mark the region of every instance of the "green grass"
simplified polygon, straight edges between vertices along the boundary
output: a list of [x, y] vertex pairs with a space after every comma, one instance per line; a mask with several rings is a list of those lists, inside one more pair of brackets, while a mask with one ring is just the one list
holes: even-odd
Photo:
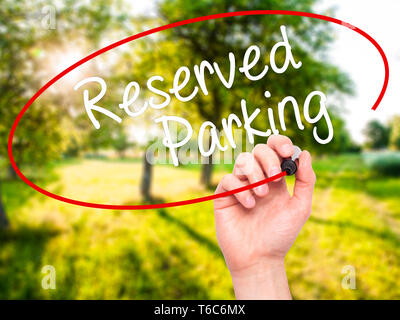
[[[212, 202], [162, 210], [138, 211], [107, 211], [78, 207], [46, 198], [19, 181], [5, 181], [2, 186], [4, 202], [12, 223], [12, 228], [0, 236], [0, 298], [115, 299], [229, 299], [234, 297], [229, 273], [226, 267], [215, 237]], [[373, 173], [363, 164], [360, 156], [344, 155], [314, 161], [317, 179], [312, 216], [306, 224], [288, 255], [286, 263], [289, 282], [294, 299], [380, 299], [400, 298], [400, 289], [397, 285], [400, 271], [400, 178], [381, 177]], [[36, 182], [57, 193], [82, 200], [122, 204], [133, 204], [139, 201], [137, 183], [140, 179], [141, 163], [133, 161], [86, 160], [70, 161], [51, 166], [49, 178], [37, 177]], [[159, 166], [155, 169], [153, 194], [165, 201], [180, 200], [201, 196], [213, 191], [203, 191], [197, 184], [199, 172], [190, 168], [186, 169], [166, 168]], [[41, 268], [48, 263], [56, 268], [57, 290], [45, 290], [41, 288], [42, 277]], [[342, 289], [342, 268], [347, 265], [355, 266], [357, 290]], [[224, 174], [224, 168], [216, 169], [215, 182]], [[291, 187], [294, 179], [288, 178]]]

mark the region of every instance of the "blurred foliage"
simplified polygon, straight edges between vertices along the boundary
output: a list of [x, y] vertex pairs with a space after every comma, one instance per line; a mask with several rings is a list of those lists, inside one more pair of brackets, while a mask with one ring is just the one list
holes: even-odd
[[125, 128], [122, 126], [120, 126], [118, 131], [117, 129], [113, 134], [111, 143], [113, 148], [118, 152], [121, 158], [125, 157], [125, 152], [128, 148], [132, 146], [132, 143], [129, 142], [127, 134], [125, 132]]
[[390, 128], [386, 126], [377, 120], [370, 120], [367, 124], [364, 130], [364, 134], [366, 138], [365, 146], [370, 149], [382, 149], [388, 147], [390, 132]]
[[[51, 1], [25, 1], [0, 0], [0, 149], [0, 158], [7, 158], [7, 147], [8, 137], [12, 124], [21, 110], [28, 100], [43, 84], [43, 80], [38, 75], [41, 67], [37, 62], [37, 56], [50, 44], [58, 46], [69, 41], [74, 37], [82, 36], [92, 43], [98, 44], [107, 28], [112, 28], [113, 32], [118, 32], [118, 27], [122, 22], [125, 16], [119, 9], [122, 1], [102, 0], [94, 2], [89, 1], [67, 1], [55, 3]], [[81, 152], [80, 142], [85, 140], [84, 130], [71, 125], [73, 121], [65, 119], [65, 113], [69, 108], [67, 99], [49, 99], [44, 98], [39, 100], [27, 110], [22, 122], [15, 131], [13, 141], [13, 155], [17, 164], [26, 163], [32, 165], [42, 166], [47, 162], [59, 158], [63, 152], [76, 155]], [[0, 227], [7, 226], [8, 222], [2, 202], [2, 195], [0, 190]], [[11, 177], [16, 177], [15, 171], [10, 169]], [[114, 10], [109, 9], [114, 4]]]
[[[7, 140], [11, 125], [15, 119], [19, 111], [23, 106], [33, 87], [32, 67], [28, 64], [32, 57], [28, 49], [35, 44], [35, 29], [24, 22], [24, 15], [28, 12], [33, 12], [33, 7], [30, 1], [12, 1], [2, 0], [0, 3], [0, 93], [0, 117], [2, 120], [0, 124], [0, 156], [6, 157], [7, 153]], [[47, 140], [38, 146], [38, 153], [43, 152], [45, 158], [50, 144]], [[20, 139], [28, 134], [26, 131], [20, 133]], [[37, 114], [38, 118], [34, 121], [41, 120], [42, 114]], [[32, 122], [33, 126], [36, 123]]]
[[[39, 66], [35, 64], [38, 50], [48, 43], [61, 43], [71, 40], [72, 35], [76, 37], [81, 34], [89, 41], [96, 44], [101, 38], [102, 33], [110, 27], [114, 32], [119, 31], [117, 27], [123, 20], [126, 15], [119, 10], [121, 1], [103, 0], [94, 2], [80, 1], [65, 1], [56, 5], [51, 1], [18, 1], [0, 0], [0, 90], [2, 94], [0, 98], [0, 117], [2, 121], [0, 125], [0, 156], [7, 157], [7, 151], [6, 146], [11, 125], [19, 112], [32, 94], [40, 88], [41, 80], [36, 76]], [[63, 104], [62, 98], [55, 101], [47, 99], [41, 99], [29, 108], [26, 115], [23, 119], [23, 125], [18, 126], [13, 141], [13, 153], [17, 162], [24, 161], [32, 164], [37, 163], [41, 164], [59, 157], [62, 150], [77, 148], [79, 139], [76, 137], [83, 134], [82, 130], [74, 135], [71, 125], [63, 127], [68, 121], [63, 119], [64, 113], [68, 106]], [[56, 29], [46, 28], [42, 25], [43, 16], [41, 10], [46, 6], [51, 6], [55, 8]], [[68, 140], [72, 141], [72, 146], [68, 146]], [[109, 10], [110, 6], [114, 6], [114, 10]]]
[[[295, 97], [301, 107], [309, 91], [320, 90], [328, 95], [334, 92], [351, 93], [351, 81], [338, 67], [329, 63], [326, 57], [326, 50], [333, 39], [333, 31], [330, 24], [320, 20], [294, 16], [272, 15], [249, 15], [199, 22], [172, 29], [166, 36], [167, 44], [157, 44], [162, 58], [170, 62], [168, 66], [194, 66], [204, 59], [210, 62], [216, 61], [224, 71], [229, 69], [228, 53], [233, 52], [239, 63], [249, 45], [257, 45], [261, 48], [263, 57], [254, 69], [254, 73], [260, 72], [269, 61], [268, 51], [281, 37], [279, 26], [284, 25], [288, 26], [288, 33], [295, 61], [302, 61], [301, 70], [290, 68], [282, 76], [271, 71], [260, 81], [250, 81], [245, 76], [236, 77], [233, 87], [227, 91], [218, 81], [208, 82], [209, 96], [197, 95], [191, 105], [203, 121], [210, 120], [220, 128], [220, 121], [230, 113], [240, 114], [240, 99], [246, 99], [249, 110], [266, 105], [274, 109], [274, 118], [278, 119], [276, 106], [284, 97], [290, 95]], [[252, 1], [211, 1], [167, 0], [160, 3], [159, 13], [167, 23], [215, 13], [263, 9], [278, 9], [310, 12], [316, 1], [312, 0], [292, 1], [276, 1], [272, 0]], [[344, 126], [335, 127], [335, 134], [339, 137], [328, 145], [320, 146], [314, 141], [312, 134], [312, 126], [302, 119], [307, 128], [300, 135], [294, 121], [294, 112], [288, 107], [285, 118], [288, 129], [284, 134], [292, 138], [297, 143], [307, 148], [321, 152], [329, 152], [346, 135]], [[260, 130], [265, 130], [265, 117], [260, 117], [254, 122]], [[321, 120], [317, 130], [322, 137], [328, 130]], [[272, 95], [267, 102], [264, 96], [264, 90], [269, 90]], [[340, 118], [333, 108], [329, 110], [332, 118]], [[169, 50], [172, 42], [179, 49]], [[312, 117], [319, 111], [311, 107]], [[259, 137], [260, 142], [266, 140]]]
[[400, 150], [400, 116], [398, 115], [396, 115], [392, 117], [391, 120], [389, 124], [390, 128], [390, 134], [389, 145], [392, 149], [396, 150]]

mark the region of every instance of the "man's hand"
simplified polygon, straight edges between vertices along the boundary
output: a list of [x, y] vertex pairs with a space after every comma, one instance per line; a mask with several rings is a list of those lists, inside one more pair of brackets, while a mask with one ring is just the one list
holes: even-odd
[[[214, 207], [217, 239], [222, 251], [231, 274], [237, 298], [254, 299], [280, 298], [285, 299], [290, 298], [284, 267], [284, 258], [311, 212], [312, 198], [316, 178], [311, 163], [311, 156], [307, 151], [303, 151], [300, 155], [297, 165], [296, 179], [293, 196], [289, 194], [284, 177], [260, 186], [252, 190], [248, 190], [226, 197], [214, 200]], [[283, 158], [291, 157], [294, 151], [292, 141], [285, 136], [273, 135], [268, 140], [267, 144], [256, 145], [252, 153], [243, 153], [238, 156], [232, 173], [223, 177], [216, 190], [217, 193], [233, 190], [275, 175], [281, 172], [280, 164]]]

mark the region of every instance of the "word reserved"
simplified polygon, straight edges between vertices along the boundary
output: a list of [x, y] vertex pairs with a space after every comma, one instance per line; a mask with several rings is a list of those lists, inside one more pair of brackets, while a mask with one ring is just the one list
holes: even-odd
[[[236, 68], [236, 58], [231, 51], [228, 56], [230, 66], [228, 77], [224, 76], [216, 62], [211, 63], [205, 60], [192, 68], [198, 85], [194, 86], [190, 94], [184, 96], [181, 91], [188, 86], [192, 71], [186, 66], [179, 67], [175, 73], [172, 85], [168, 92], [156, 88], [154, 83], [165, 81], [162, 76], [156, 75], [149, 78], [146, 84], [149, 91], [157, 96], [158, 100], [152, 95], [147, 101], [138, 100], [141, 89], [140, 85], [135, 81], [128, 83], [124, 90], [122, 102], [119, 106], [129, 116], [134, 118], [143, 114], [148, 108], [163, 109], [170, 104], [172, 95], [181, 102], [191, 101], [201, 91], [203, 95], [208, 95], [205, 72], [206, 68], [210, 75], [216, 73], [222, 85], [229, 90], [234, 83]], [[271, 71], [277, 74], [282, 74], [291, 66], [297, 70], [302, 66], [301, 61], [296, 62], [293, 56], [285, 26], [280, 26], [282, 41], [277, 42], [271, 49], [269, 66], [265, 65], [262, 71], [257, 74], [251, 71], [260, 60], [260, 48], [255, 45], [249, 46], [243, 57], [242, 64], [237, 70], [251, 81], [257, 81], [263, 78]], [[257, 108], [249, 115], [247, 108], [246, 100], [242, 98], [241, 103], [242, 121], [236, 114], [232, 113], [226, 118], [222, 119], [223, 134], [232, 148], [236, 148], [233, 133], [233, 124], [246, 130], [250, 143], [254, 144], [254, 136], [268, 137], [272, 134], [278, 134], [272, 108], [267, 109], [268, 119], [270, 128], [265, 131], [261, 131], [252, 127], [252, 123], [259, 114], [261, 109]], [[187, 120], [181, 117], [170, 115], [164, 115], [154, 119], [155, 123], [161, 123], [164, 133], [163, 144], [169, 149], [172, 160], [175, 166], [179, 165], [177, 150], [189, 142], [193, 135], [193, 128]], [[312, 91], [306, 97], [303, 107], [304, 119], [311, 124], [317, 124], [322, 118], [327, 122], [328, 136], [323, 138], [318, 135], [317, 127], [313, 127], [313, 137], [319, 144], [325, 144], [331, 141], [333, 137], [333, 126], [326, 107], [326, 97], [321, 91]], [[93, 111], [100, 112], [121, 124], [122, 120], [119, 116], [97, 104], [104, 96], [107, 90], [106, 82], [101, 77], [89, 77], [80, 81], [74, 86], [75, 90], [86, 84], [93, 82], [100, 84], [101, 90], [97, 96], [89, 99], [89, 92], [86, 88], [83, 92], [84, 105], [89, 118], [96, 129], [100, 129], [100, 123], [94, 116]], [[222, 145], [216, 125], [210, 121], [206, 121], [201, 124], [198, 135], [198, 145], [200, 153], [208, 158], [217, 148], [222, 151], [226, 151], [229, 145]], [[285, 115], [285, 109], [288, 102], [292, 105], [297, 125], [300, 130], [304, 129], [297, 101], [293, 96], [286, 96], [278, 105], [279, 124], [282, 130], [286, 132]], [[171, 121], [186, 127], [186, 135], [181, 141], [174, 141], [169, 128]], [[314, 97], [319, 99], [319, 113], [314, 117], [310, 116], [310, 105]], [[282, 66], [278, 66], [276, 60], [276, 53], [279, 48], [285, 49], [285, 58]], [[210, 133], [210, 145], [208, 150], [204, 150], [203, 141], [207, 128]], [[264, 96], [269, 99], [272, 93], [265, 91]], [[134, 90], [132, 96], [129, 94]]]

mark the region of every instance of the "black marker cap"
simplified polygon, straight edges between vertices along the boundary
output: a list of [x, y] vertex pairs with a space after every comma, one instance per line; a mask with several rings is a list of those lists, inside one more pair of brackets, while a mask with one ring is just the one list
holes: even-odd
[[297, 167], [296, 162], [289, 158], [288, 159], [284, 159], [281, 164], [281, 167], [282, 171], [286, 171], [287, 175], [289, 176], [295, 174], [297, 170]]

